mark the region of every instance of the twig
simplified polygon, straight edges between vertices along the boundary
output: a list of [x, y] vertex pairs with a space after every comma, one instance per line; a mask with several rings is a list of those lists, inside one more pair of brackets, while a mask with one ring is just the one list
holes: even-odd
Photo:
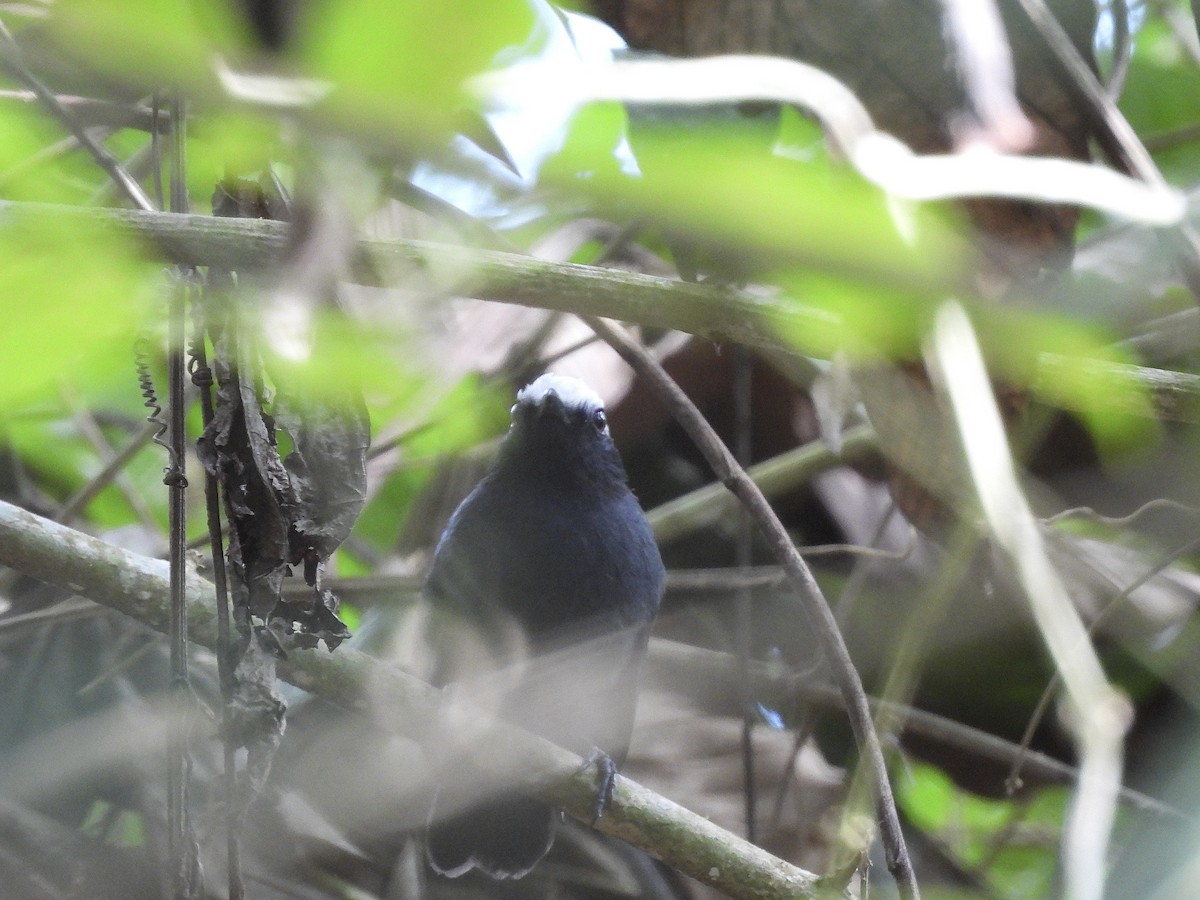
[[1132, 53], [1132, 43], [1130, 39], [1128, 0], [1108, 0], [1113, 24], [1112, 51], [1112, 66], [1107, 78], [1106, 89], [1109, 98], [1114, 102], [1118, 101], [1122, 93], [1130, 66]]
[[631, 365], [651, 385], [724, 484], [747, 509], [796, 588], [811, 625], [816, 631], [836, 682], [845, 699], [847, 714], [859, 748], [869, 761], [888, 866], [906, 897], [919, 898], [919, 890], [906, 848], [884, 758], [863, 687], [833, 615], [819, 587], [763, 493], [739, 465], [702, 415], [658, 362], [645, 348], [611, 325], [590, 315], [583, 319]]
[[0, 61], [16, 79], [22, 82], [34, 93], [45, 108], [66, 127], [83, 148], [87, 150], [96, 162], [120, 188], [130, 202], [144, 211], [154, 210], [154, 205], [137, 182], [121, 165], [117, 159], [90, 136], [71, 111], [60, 102], [57, 96], [32, 73], [22, 60], [20, 48], [6, 27], [0, 22]]
[[1160, 132], [1149, 135], [1143, 139], [1144, 146], [1152, 153], [1165, 151], [1200, 140], [1200, 124], [1190, 124], [1167, 131]]
[[[151, 439], [157, 430], [157, 425], [148, 424], [128, 442], [122, 450], [114, 454], [109, 449], [107, 462], [101, 471], [67, 500], [56, 515], [56, 520], [63, 523], [70, 523], [100, 491], [114, 480]], [[153, 518], [144, 509], [144, 504], [135, 503], [136, 495], [127, 491], [127, 497], [144, 522], [153, 523]]]
[[1194, 16], [1180, 4], [1166, 0], [1155, 0], [1150, 5], [1164, 19], [1177, 43], [1187, 56], [1194, 67], [1200, 66], [1200, 41], [1198, 41], [1197, 26]]
[[[918, 735], [979, 758], [1006, 765], [1021, 757], [1028, 776], [1050, 783], [1074, 784], [1080, 775], [1077, 768], [1041, 752], [1022, 748], [1015, 743], [945, 717], [904, 704], [869, 697], [872, 713], [897, 723], [901, 733]], [[651, 666], [651, 680], [670, 684], [697, 697], [708, 697], [733, 690], [732, 678], [736, 668], [729, 654], [663, 639], [651, 639], [648, 661]], [[845, 707], [840, 692], [835, 688], [815, 681], [807, 671], [780, 671], [775, 663], [755, 662], [750, 669], [759, 692], [793, 697], [802, 703], [825, 710], [843, 712]], [[1179, 810], [1141, 792], [1123, 787], [1120, 792], [1121, 801], [1132, 808], [1179, 821], [1190, 818]]]
[[[753, 732], [758, 720], [755, 694], [750, 683], [749, 668], [753, 647], [753, 598], [750, 588], [743, 586], [736, 591], [733, 598], [742, 719], [740, 741], [742, 764], [745, 834], [748, 840], [757, 844], [757, 792]], [[749, 350], [740, 344], [735, 350], [734, 371], [734, 400], [735, 460], [743, 469], [750, 465], [752, 450], [753, 408], [752, 358]], [[752, 565], [753, 526], [746, 509], [741, 506], [737, 511], [735, 549], [737, 570], [745, 571]]]
[[6, 615], [0, 618], [0, 633], [18, 632], [25, 629], [38, 629], [50, 627], [70, 621], [94, 617], [104, 613], [104, 609], [89, 601], [72, 597], [55, 603], [51, 606], [13, 615]]
[[[241, 804], [236, 800], [238, 787], [236, 762], [237, 740], [233, 732], [232, 711], [235, 689], [235, 646], [232, 634], [229, 590], [223, 542], [220, 489], [216, 474], [205, 469], [206, 528], [213, 571], [217, 637], [216, 648], [218, 679], [221, 695], [221, 736], [223, 747], [223, 782], [225, 809], [227, 891], [229, 900], [241, 900], [245, 896], [240, 847]], [[193, 300], [193, 332], [189, 350], [189, 372], [199, 395], [203, 428], [207, 433], [215, 414], [213, 391], [214, 376], [207, 359], [204, 295], [199, 292]]]
[[191, 767], [187, 742], [191, 697], [189, 676], [185, 570], [187, 480], [185, 473], [186, 446], [184, 396], [184, 346], [186, 289], [181, 283], [172, 286], [168, 315], [169, 441], [169, 461], [162, 481], [167, 488], [169, 525], [168, 532], [171, 613], [168, 636], [172, 707], [167, 750], [167, 801], [169, 874], [168, 879], [175, 900], [198, 896], [198, 864], [189, 813], [188, 773]]
[[[57, 101], [85, 127], [131, 128], [150, 132], [153, 128], [165, 132], [168, 126], [166, 115], [156, 115], [154, 109], [141, 104], [129, 104], [80, 96], [55, 94]], [[19, 102], [27, 105], [41, 102], [41, 98], [31, 90], [0, 90], [0, 100]]]
[[[818, 897], [818, 877], [791, 865], [621, 776], [613, 800], [595, 827], [648, 851], [683, 872], [731, 896], [749, 898]], [[132, 553], [0, 501], [0, 565], [8, 565], [32, 577], [89, 597], [160, 631], [167, 630], [168, 563]], [[440, 692], [395, 667], [343, 645], [336, 653], [297, 650], [279, 665], [281, 678], [346, 709], [372, 714], [372, 722], [427, 736], [446, 724], [440, 721]], [[493, 774], [502, 769], [508, 778], [533, 778], [537, 790], [582, 821], [591, 821], [596, 788], [592, 771], [584, 771], [579, 757], [511, 725], [488, 726], [487, 741]], [[187, 578], [189, 636], [210, 649], [216, 642], [216, 619], [211, 600], [213, 585], [189, 570]]]
[[1152, 511], [1162, 509], [1170, 509], [1194, 518], [1200, 515], [1200, 509], [1169, 498], [1154, 498], [1138, 507], [1127, 515], [1114, 517], [1102, 515], [1090, 507], [1076, 507], [1067, 509], [1042, 520], [1046, 524], [1051, 524], [1071, 518], [1079, 517], [1086, 518], [1099, 523], [1115, 527], [1125, 527], [1133, 525], [1137, 520]]

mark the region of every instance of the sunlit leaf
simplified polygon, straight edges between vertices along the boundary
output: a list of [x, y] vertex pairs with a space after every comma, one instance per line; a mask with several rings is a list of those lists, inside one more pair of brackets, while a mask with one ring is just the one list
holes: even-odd
[[850, 276], [909, 287], [950, 283], [961, 264], [958, 243], [930, 206], [895, 206], [886, 195], [851, 171], [823, 159], [810, 163], [784, 158], [771, 152], [776, 127], [755, 121], [748, 124], [718, 122], [709, 127], [682, 129], [667, 126], [635, 128], [631, 140], [642, 178], [599, 173], [582, 185], [603, 208], [619, 217], [644, 216], [696, 244], [709, 259], [706, 268], [736, 275], [787, 264], [805, 266], [811, 271]]
[[0, 228], [0, 291], [4, 312], [4, 328], [0, 332], [0, 359], [5, 360], [5, 377], [0, 384], [0, 416], [55, 396], [64, 380], [70, 380], [84, 395], [91, 396], [117, 382], [133, 387], [133, 344], [147, 314], [158, 269], [145, 265], [136, 249], [100, 228], [87, 228], [77, 224], [54, 226], [42, 219], [35, 224], [11, 213]]
[[965, 870], [977, 873], [999, 898], [1021, 898], [1047, 896], [1054, 883], [1057, 864], [1056, 850], [1066, 803], [1066, 791], [1058, 788], [1044, 789], [1031, 802], [980, 797], [960, 788], [938, 768], [910, 760], [905, 776], [896, 780], [897, 799], [906, 817], [927, 833]]
[[523, 0], [451, 0], [439, 3], [395, 3], [388, 0], [361, 0], [353, 3], [314, 4], [305, 31], [303, 55], [311, 75], [331, 81], [337, 89], [335, 105], [381, 131], [396, 128], [417, 132], [450, 125], [463, 102], [462, 83], [466, 77], [484, 70], [504, 48], [526, 41], [533, 21], [529, 4]]
[[69, 53], [87, 61], [88, 68], [123, 83], [159, 89], [169, 86], [212, 89], [215, 84], [213, 69], [215, 54], [244, 50], [250, 37], [247, 29], [240, 27], [228, 3], [219, 0], [63, 0], [55, 3], [50, 22], [51, 32]]
[[84, 201], [105, 177], [101, 170], [82, 149], [60, 146], [69, 133], [34, 107], [9, 102], [0, 108], [0, 197], [6, 199], [64, 203]]
[[[463, 379], [430, 408], [401, 437], [400, 447], [406, 458], [421, 464], [403, 466], [392, 473], [377, 490], [358, 520], [354, 533], [382, 550], [393, 548], [404, 523], [404, 516], [397, 511], [414, 511], [413, 502], [427, 486], [434, 472], [431, 461], [468, 450], [487, 438], [499, 435], [507, 424], [512, 397], [507, 387], [487, 384], [474, 376]], [[421, 394], [410, 396], [410, 403], [419, 409]]]

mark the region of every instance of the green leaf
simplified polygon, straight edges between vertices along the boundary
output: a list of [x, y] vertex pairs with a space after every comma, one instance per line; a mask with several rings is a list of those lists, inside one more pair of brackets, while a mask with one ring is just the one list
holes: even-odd
[[118, 83], [156, 90], [169, 86], [214, 92], [216, 88], [214, 69], [217, 54], [241, 54], [247, 49], [248, 33], [233, 15], [230, 4], [221, 0], [61, 0], [53, 5], [48, 29], [70, 54], [87, 61], [88, 69], [113, 79]]
[[78, 148], [65, 147], [55, 150], [56, 145], [69, 135], [67, 131], [35, 108], [9, 102], [0, 108], [0, 196], [5, 199], [63, 203], [84, 202], [106, 176], [86, 152]]
[[372, 123], [381, 130], [427, 131], [452, 125], [456, 113], [466, 102], [462, 87], [465, 79], [486, 69], [504, 48], [527, 41], [533, 24], [532, 10], [525, 0], [452, 0], [396, 3], [391, 0], [359, 0], [355, 2], [314, 4], [304, 35], [302, 56], [311, 75], [331, 81], [336, 87], [335, 106], [363, 123]]
[[[487, 439], [502, 433], [507, 423], [512, 398], [507, 389], [487, 383], [475, 376], [469, 376], [461, 381], [424, 413], [400, 443], [406, 457], [425, 464], [403, 466], [390, 474], [374, 494], [356, 523], [355, 534], [381, 550], [393, 549], [404, 523], [405, 514], [414, 510], [414, 501], [427, 486], [434, 472], [432, 461], [469, 450]], [[419, 409], [426, 391], [418, 391], [406, 398], [410, 409]], [[389, 418], [399, 413], [397, 408]]]
[[128, 391], [134, 384], [132, 353], [135, 338], [146, 319], [160, 268], [143, 263], [135, 247], [100, 228], [26, 221], [13, 213], [0, 227], [0, 298], [6, 326], [0, 331], [0, 358], [5, 362], [5, 377], [0, 383], [0, 420], [23, 407], [55, 398], [63, 380], [70, 380], [88, 398], [120, 384]]
[[617, 156], [618, 150], [626, 139], [628, 122], [624, 107], [617, 103], [595, 103], [585, 107], [572, 117], [567, 129], [562, 148], [547, 159], [542, 169], [542, 178], [565, 182], [572, 180], [586, 181], [600, 175], [609, 181], [621, 178], [620, 163]]
[[644, 214], [698, 248], [703, 269], [737, 274], [790, 267], [909, 289], [948, 285], [961, 265], [962, 247], [943, 220], [944, 211], [931, 204], [900, 204], [850, 170], [823, 157], [804, 162], [771, 153], [776, 123], [722, 119], [677, 128], [672, 121], [639, 125], [632, 132], [633, 149], [643, 176], [636, 178], [601, 171], [581, 185], [603, 209], [623, 220]]
[[1016, 900], [1050, 895], [1058, 865], [1058, 846], [1068, 795], [1062, 788], [1044, 788], [1028, 801], [1004, 800], [981, 797], [959, 788], [941, 769], [911, 760], [904, 777], [896, 780], [898, 802], [906, 817], [932, 837], [960, 866], [982, 877], [995, 896]]
[[1134, 53], [1119, 107], [1140, 136], [1200, 122], [1200, 79], [1196, 79], [1195, 66], [1165, 20], [1157, 17], [1147, 22], [1137, 35]]

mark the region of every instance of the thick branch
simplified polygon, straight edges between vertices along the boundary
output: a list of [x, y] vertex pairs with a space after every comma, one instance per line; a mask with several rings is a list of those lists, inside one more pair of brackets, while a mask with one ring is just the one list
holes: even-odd
[[[613, 801], [595, 827], [644, 849], [674, 867], [734, 897], [816, 897], [818, 876], [794, 867], [628, 779], [620, 778]], [[0, 562], [39, 580], [85, 596], [161, 631], [167, 629], [168, 563], [129, 552], [0, 501]], [[332, 654], [321, 651], [296, 651], [278, 667], [285, 680], [348, 709], [372, 712], [373, 721], [402, 723], [412, 734], [436, 730], [440, 693], [423, 682], [354, 649], [345, 647]], [[488, 760], [521, 760], [523, 780], [531, 770], [540, 774], [539, 792], [584, 822], [591, 820], [596, 787], [590, 773], [581, 772], [580, 758], [544, 740], [510, 726], [498, 724], [487, 729]], [[217, 635], [211, 584], [189, 570], [186, 581], [190, 638], [195, 642], [213, 648]]]
[[[797, 352], [787, 335], [826, 330], [834, 323], [827, 311], [807, 307], [797, 299], [780, 295], [770, 296], [723, 286], [687, 283], [648, 275], [575, 264], [546, 262], [522, 255], [410, 240], [361, 240], [349, 277], [360, 284], [386, 286], [422, 278], [432, 290], [492, 301], [610, 318], [651, 327], [680, 330], [714, 342], [731, 342], [791, 355]], [[280, 258], [287, 240], [288, 226], [281, 222], [48, 204], [0, 201], [0, 222], [23, 221], [102, 226], [149, 245], [168, 262], [243, 271], [261, 270]], [[1096, 361], [1097, 372], [1115, 384], [1126, 383], [1145, 391], [1151, 400], [1151, 408], [1130, 402], [1130, 392], [1110, 392], [1117, 409], [1181, 421], [1200, 422], [1200, 377], [1183, 373]], [[1063, 367], [1078, 367], [1079, 361], [1046, 354], [1041, 360], [1036, 380], [1052, 380]]]

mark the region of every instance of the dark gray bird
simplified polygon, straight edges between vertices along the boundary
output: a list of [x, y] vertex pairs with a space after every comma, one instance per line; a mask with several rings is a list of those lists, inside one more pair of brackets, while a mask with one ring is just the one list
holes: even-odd
[[[460, 665], [444, 668], [434, 679], [443, 682], [474, 673], [495, 688], [495, 714], [575, 752], [608, 763], [608, 791], [615, 765], [624, 759], [632, 728], [640, 666], [664, 587], [665, 571], [646, 518], [627, 484], [627, 475], [611, 438], [601, 399], [581, 380], [545, 374], [518, 392], [511, 425], [493, 468], [454, 513], [437, 547], [425, 594], [438, 612], [437, 643]], [[549, 851], [562, 813], [519, 791], [483, 792], [467, 773], [458, 771], [442, 781], [429, 816], [426, 848], [429, 862], [437, 872], [456, 877], [476, 867], [494, 878], [520, 878]]]

